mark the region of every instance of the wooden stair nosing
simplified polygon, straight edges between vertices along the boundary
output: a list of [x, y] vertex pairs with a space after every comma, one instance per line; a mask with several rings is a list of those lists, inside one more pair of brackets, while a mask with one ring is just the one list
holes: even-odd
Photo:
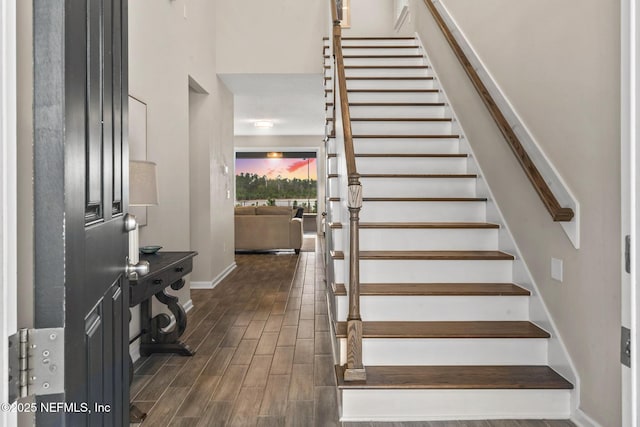
[[445, 179], [452, 178], [469, 179], [473, 179], [477, 178], [477, 174], [360, 174], [360, 178], [386, 178], [411, 179], [415, 178], [430, 179]]
[[[423, 58], [423, 55], [419, 54], [411, 54], [407, 55], [343, 55], [343, 59], [388, 59], [409, 58]], [[329, 55], [325, 55], [324, 58], [329, 58]]]
[[355, 154], [355, 158], [392, 158], [396, 157], [401, 158], [467, 158], [469, 154], [439, 154], [441, 153], [433, 154], [422, 154], [400, 153], [392, 153], [388, 154], [384, 153], [364, 153], [360, 154]]
[[[360, 222], [359, 227], [361, 229], [498, 229], [501, 227], [497, 224], [491, 223], [467, 222]], [[334, 221], [335, 228], [342, 228], [342, 223], [335, 223]]]
[[377, 118], [373, 117], [361, 118], [353, 118], [352, 116], [351, 121], [354, 122], [451, 122], [454, 120], [451, 118], [429, 117], [416, 117], [412, 118], [398, 117], [385, 117]]
[[364, 222], [360, 224], [360, 228], [370, 228], [374, 229], [385, 228], [389, 228], [393, 229], [400, 228], [416, 228], [439, 229], [497, 229], [501, 227], [497, 224], [491, 223], [457, 222], [396, 222], [398, 223], [390, 222], [380, 222], [374, 223]]
[[363, 200], [365, 202], [486, 202], [487, 198], [480, 197], [456, 198], [440, 198], [414, 197], [364, 197]]
[[406, 36], [392, 37], [358, 37], [355, 36], [351, 37], [342, 37], [342, 40], [415, 40], [415, 37]]
[[348, 89], [348, 93], [438, 93], [441, 91], [438, 89]]
[[380, 77], [372, 76], [347, 76], [345, 80], [434, 80], [434, 76], [384, 76]]
[[[376, 283], [360, 283], [360, 295], [363, 296], [530, 296], [530, 291], [512, 283]], [[347, 296], [347, 290], [345, 285], [340, 283], [332, 283], [332, 288], [335, 295], [340, 296]]]
[[345, 65], [344, 68], [347, 69], [427, 69], [431, 67], [424, 65]]
[[[455, 339], [488, 339], [492, 338], [509, 339], [523, 338], [530, 339], [543, 339], [551, 337], [549, 333], [529, 321], [372, 321], [362, 321], [363, 331], [363, 338], [428, 339], [450, 338]], [[336, 338], [347, 338], [347, 321], [335, 322]]]
[[448, 366], [366, 366], [367, 381], [344, 381], [344, 368], [340, 366], [335, 366], [338, 388], [345, 389], [465, 389], [499, 390], [510, 389], [516, 390], [533, 389], [566, 390], [573, 389], [573, 385], [550, 367], [546, 366], [514, 365], [503, 366], [489, 365], [471, 366], [452, 365]]
[[[438, 260], [442, 261], [463, 260], [469, 261], [472, 260], [498, 261], [516, 259], [513, 255], [501, 251], [479, 250], [462, 250], [458, 251], [450, 250], [441, 251], [435, 250], [386, 250], [372, 251], [368, 250], [359, 252], [359, 260]], [[332, 259], [344, 259], [344, 253], [341, 251], [332, 251]]]
[[398, 107], [407, 106], [419, 106], [440, 107], [444, 107], [446, 104], [443, 102], [382, 102], [350, 102], [349, 107], [370, 106], [376, 107], [377, 106], [385, 107], [389, 107], [400, 106]]
[[[441, 91], [438, 89], [348, 89], [347, 92], [350, 93], [438, 93]], [[325, 89], [325, 92], [332, 93], [334, 89]]]
[[453, 134], [445, 134], [441, 135], [433, 134], [425, 134], [421, 135], [353, 135], [352, 138], [355, 139], [459, 139], [461, 135]]
[[345, 48], [346, 49], [419, 49], [419, 46], [415, 45], [343, 45], [342, 46], [343, 52]]

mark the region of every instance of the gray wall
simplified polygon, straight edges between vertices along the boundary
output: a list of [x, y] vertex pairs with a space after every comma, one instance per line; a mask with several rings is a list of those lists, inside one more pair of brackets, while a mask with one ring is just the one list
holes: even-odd
[[[411, 0], [412, 23], [424, 42], [499, 205], [530, 269], [570, 354], [581, 380], [580, 409], [604, 426], [620, 425], [621, 390], [619, 352], [620, 315], [620, 131], [620, 80], [619, 3], [594, 0], [574, 0], [562, 2], [533, 0], [515, 2], [507, 0], [442, 0], [504, 93], [578, 200], [581, 206], [581, 249], [574, 249], [559, 225], [553, 222], [524, 175], [421, 0]], [[564, 282], [560, 283], [550, 278], [550, 257], [564, 259]]]

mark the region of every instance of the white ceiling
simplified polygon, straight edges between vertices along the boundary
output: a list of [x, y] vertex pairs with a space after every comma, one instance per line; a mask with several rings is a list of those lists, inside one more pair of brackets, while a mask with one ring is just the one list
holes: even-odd
[[[324, 91], [322, 74], [223, 74], [219, 76], [234, 95], [234, 135], [324, 135]], [[271, 120], [275, 125], [267, 130], [254, 127], [254, 121]]]

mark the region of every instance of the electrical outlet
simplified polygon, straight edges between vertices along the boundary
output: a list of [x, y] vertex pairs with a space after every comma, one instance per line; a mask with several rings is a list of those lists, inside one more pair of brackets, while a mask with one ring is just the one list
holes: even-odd
[[564, 281], [563, 280], [563, 260], [561, 259], [552, 258], [551, 261], [551, 277], [556, 280], [560, 282]]

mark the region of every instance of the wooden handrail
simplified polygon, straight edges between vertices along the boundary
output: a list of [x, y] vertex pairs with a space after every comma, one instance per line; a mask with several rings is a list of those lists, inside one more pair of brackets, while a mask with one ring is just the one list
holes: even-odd
[[[340, 102], [348, 185], [348, 193], [347, 204], [350, 218], [349, 259], [349, 311], [347, 319], [347, 362], [344, 372], [344, 381], [366, 381], [366, 372], [363, 364], [362, 351], [362, 340], [363, 336], [362, 323], [360, 312], [359, 255], [359, 213], [362, 207], [362, 187], [356, 165], [350, 114], [343, 53], [342, 48], [342, 37], [340, 23], [337, 7], [337, 0], [330, 0], [333, 26], [333, 52], [335, 60], [334, 65], [335, 76], [333, 93], [335, 98], [338, 89], [340, 93]], [[334, 133], [337, 119], [334, 113]]]
[[565, 222], [571, 221], [574, 216], [574, 211], [567, 207], [562, 207], [535, 165], [500, 109], [450, 30], [432, 0], [424, 0], [425, 4], [430, 11], [462, 66], [488, 109], [496, 124], [506, 140], [535, 190], [554, 220]]

